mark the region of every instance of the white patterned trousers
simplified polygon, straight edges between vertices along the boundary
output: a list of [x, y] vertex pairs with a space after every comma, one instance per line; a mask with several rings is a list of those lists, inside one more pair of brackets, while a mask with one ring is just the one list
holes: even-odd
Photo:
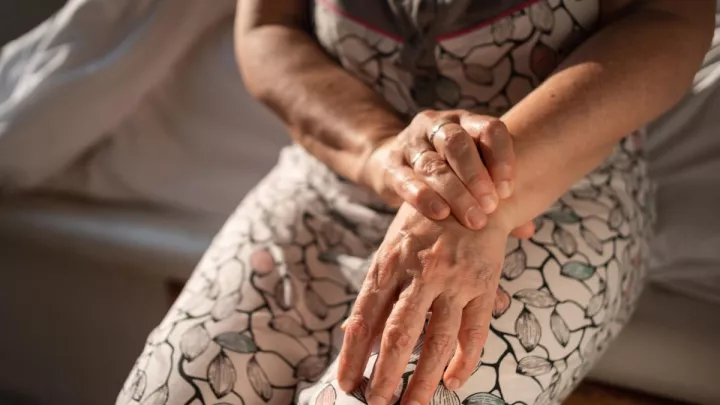
[[[117, 405], [136, 404], [364, 404], [363, 386], [349, 396], [338, 389], [334, 364], [342, 339], [340, 325], [349, 313], [370, 257], [381, 241], [393, 215], [373, 195], [343, 181], [297, 146], [286, 148], [277, 167], [245, 199], [216, 238], [163, 322], [153, 331], [117, 399]], [[606, 163], [582, 180], [536, 221], [537, 233], [530, 240], [509, 240], [489, 334], [481, 360], [469, 381], [455, 392], [439, 385], [432, 404], [502, 405], [559, 404], [576, 385], [629, 318], [642, 285], [648, 232], [651, 220], [650, 187], [640, 149], [642, 136], [635, 134], [625, 139]], [[422, 337], [395, 394], [399, 400], [413, 372]], [[365, 376], [370, 379], [376, 353], [370, 360]]]

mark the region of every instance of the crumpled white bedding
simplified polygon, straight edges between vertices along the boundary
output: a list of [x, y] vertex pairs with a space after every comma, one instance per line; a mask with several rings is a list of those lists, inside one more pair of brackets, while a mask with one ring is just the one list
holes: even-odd
[[234, 59], [232, 33], [235, 0], [198, 1], [194, 0], [70, 0], [58, 14], [29, 33], [4, 47], [0, 59], [0, 180], [3, 188], [50, 188], [104, 199], [149, 201], [194, 212], [226, 216], [254, 183], [274, 165], [279, 148], [290, 142], [282, 126], [245, 93]]
[[670, 289], [720, 304], [720, 113], [720, 14], [716, 14], [716, 30], [712, 46], [706, 57], [703, 67], [697, 75], [691, 92], [678, 106], [649, 126], [648, 150], [651, 163], [651, 173], [658, 183], [657, 205], [658, 211], [658, 220], [655, 239], [652, 245], [651, 279]]
[[[282, 126], [245, 93], [234, 61], [232, 31], [235, 0], [198, 1], [194, 0], [71, 0], [57, 15], [2, 49], [0, 56], [0, 188], [52, 189], [105, 199], [150, 201], [195, 212], [225, 216], [261, 176], [274, 164], [279, 149], [289, 142]], [[720, 302], [720, 215], [720, 113], [720, 49], [720, 32], [690, 95], [677, 108], [651, 126], [649, 147], [653, 173], [659, 183], [658, 204], [659, 221], [651, 277], [669, 288], [704, 299]]]

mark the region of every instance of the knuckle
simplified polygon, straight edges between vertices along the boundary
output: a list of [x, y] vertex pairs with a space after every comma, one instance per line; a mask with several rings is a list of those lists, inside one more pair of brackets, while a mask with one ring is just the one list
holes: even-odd
[[421, 110], [416, 116], [416, 118], [425, 120], [426, 119], [431, 119], [435, 118], [438, 114], [436, 111], [432, 110]]
[[417, 188], [413, 182], [405, 178], [396, 178], [393, 183], [394, 188], [397, 194], [402, 196], [405, 198], [416, 195], [418, 191]]
[[375, 254], [373, 258], [378, 268], [385, 268], [392, 267], [393, 263], [399, 258], [399, 254], [397, 250], [392, 248], [388, 249], [378, 250]]
[[421, 174], [428, 176], [439, 176], [444, 175], [448, 173], [450, 169], [448, 165], [444, 159], [438, 158], [432, 157], [434, 158], [428, 158], [421, 162], [419, 166]]
[[479, 172], [475, 170], [471, 171], [465, 175], [465, 180], [468, 185], [473, 185], [481, 182], [481, 177]]
[[369, 325], [362, 316], [358, 315], [354, 315], [347, 323], [345, 329], [346, 334], [353, 336], [354, 338], [363, 340], [368, 339], [371, 335], [371, 329]]
[[470, 149], [471, 144], [466, 133], [458, 129], [459, 130], [448, 131], [444, 133], [444, 142], [446, 151], [451, 154], [462, 154], [467, 153]]
[[412, 340], [410, 336], [404, 327], [397, 325], [393, 325], [388, 327], [384, 341], [384, 346], [388, 349], [394, 351], [400, 351], [406, 349], [411, 346]]
[[413, 384], [415, 389], [423, 393], [430, 393], [435, 391], [437, 387], [437, 383], [432, 383], [429, 379], [421, 377], [414, 375], [413, 378]]
[[453, 340], [451, 336], [447, 334], [434, 334], [429, 336], [426, 340], [425, 344], [428, 348], [430, 350], [435, 353], [443, 353], [449, 350], [451, 346]]
[[469, 186], [474, 186], [486, 188], [494, 185], [489, 181], [485, 180], [483, 176], [479, 172], [475, 171], [470, 173], [465, 177], [467, 177], [466, 181]]
[[447, 296], [444, 294], [437, 300], [443, 300], [449, 304], [444, 305], [440, 305], [432, 308], [432, 314], [437, 315], [440, 319], [444, 319], [448, 318], [452, 316], [452, 312], [459, 310], [453, 307], [448, 298], [444, 298]]
[[414, 195], [419, 196], [423, 193], [427, 191], [428, 187], [425, 183], [416, 179], [410, 179], [408, 178], [400, 184], [404, 192], [408, 195]]
[[427, 186], [425, 185], [422, 187], [417, 189], [417, 193], [416, 193], [418, 201], [421, 202], [427, 202], [434, 198], [434, 197], [436, 193]]
[[398, 252], [394, 250], [390, 250], [377, 254], [376, 253], [375, 262], [368, 274], [366, 281], [367, 289], [368, 293], [377, 296], [392, 283], [394, 268], [393, 263], [395, 263], [398, 256]]
[[484, 175], [479, 174], [475, 173], [468, 182], [470, 186], [481, 191], [481, 193], [488, 194], [492, 194], [495, 188], [494, 183]]
[[386, 400], [388, 395], [388, 393], [392, 393], [394, 387], [390, 386], [386, 379], [373, 379], [372, 387], [368, 393], [367, 393], [369, 397], [377, 397], [382, 398]]
[[382, 401], [386, 403], [388, 398], [392, 395], [395, 387], [391, 386], [387, 379], [382, 378], [374, 378], [372, 381], [371, 387], [367, 393], [365, 394], [369, 397], [374, 397], [381, 398], [385, 401]]
[[[479, 295], [475, 298], [473, 303], [472, 310], [476, 313], [487, 313], [491, 312], [494, 306], [495, 300], [494, 294], [484, 293]], [[490, 286], [483, 285], [478, 288], [486, 289], [486, 287], [491, 288]], [[486, 336], [488, 331], [483, 331]]]
[[469, 344], [477, 346], [481, 344], [485, 339], [486, 335], [486, 331], [484, 329], [477, 327], [479, 328], [467, 328], [462, 332], [465, 338]]
[[500, 120], [495, 118], [492, 118], [487, 120], [485, 127], [485, 132], [489, 135], [494, 137], [497, 136], [503, 136], [508, 135], [508, 130], [506, 125]]
[[422, 132], [424, 137], [424, 128], [428, 127], [431, 123], [435, 121], [439, 115], [438, 111], [430, 110], [423, 110], [415, 115], [412, 120], [411, 124], [419, 131], [417, 132]]
[[468, 134], [458, 127], [452, 126], [452, 128], [444, 127], [440, 130], [443, 136], [446, 148], [450, 147], [454, 147], [458, 148], [467, 146]]

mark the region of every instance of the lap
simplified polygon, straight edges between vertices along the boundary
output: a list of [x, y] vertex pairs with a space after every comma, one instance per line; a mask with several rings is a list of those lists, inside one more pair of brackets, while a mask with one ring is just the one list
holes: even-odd
[[[308, 163], [304, 153], [294, 149], [286, 153], [277, 169], [245, 200], [215, 240], [170, 312], [150, 337], [118, 399], [118, 403], [232, 403], [242, 404], [335, 403], [364, 403], [362, 390], [347, 396], [336, 387], [334, 360], [341, 341], [340, 325], [349, 312], [368, 259], [381, 240], [392, 215], [382, 209], [370, 195], [345, 184], [315, 163]], [[641, 284], [646, 215], [640, 192], [645, 188], [643, 174], [632, 161], [627, 171], [612, 164], [585, 179], [538, 221], [538, 232], [531, 240], [510, 240], [490, 331], [481, 361], [469, 382], [454, 393], [438, 386], [435, 403], [508, 403], [512, 404], [557, 403], [576, 385], [629, 316]], [[417, 360], [415, 355], [407, 366], [403, 384], [408, 384]], [[374, 354], [364, 376], [370, 379]], [[396, 392], [402, 396], [403, 385]]]
[[[632, 310], [641, 285], [642, 270], [637, 259], [640, 253], [633, 245], [632, 240], [623, 240], [619, 233], [592, 221], [585, 225], [580, 221], [576, 223], [562, 223], [544, 216], [538, 233], [532, 240], [510, 240], [503, 273], [493, 310], [493, 318], [481, 360], [465, 385], [455, 392], [438, 385], [433, 404], [555, 404], [564, 399], [589, 370], [597, 358], [626, 322]], [[373, 352], [361, 387], [349, 396], [339, 389], [334, 367], [329, 371], [314, 388], [301, 393], [301, 404], [361, 404], [366, 402], [363, 392], [371, 376], [378, 352]], [[423, 342], [422, 336], [417, 343], [396, 393], [400, 398], [415, 370]]]

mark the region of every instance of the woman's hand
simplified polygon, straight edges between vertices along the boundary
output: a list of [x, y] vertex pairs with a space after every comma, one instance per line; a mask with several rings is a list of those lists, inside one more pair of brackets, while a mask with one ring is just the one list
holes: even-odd
[[403, 201], [407, 202], [428, 218], [438, 220], [445, 219], [451, 212], [460, 223], [471, 229], [481, 229], [487, 221], [487, 215], [495, 210], [500, 199], [509, 198], [513, 191], [515, 161], [512, 139], [505, 125], [499, 119], [474, 114], [461, 110], [449, 111], [428, 111], [418, 114], [404, 131], [383, 143], [370, 155], [361, 176], [367, 184], [389, 203], [399, 206]]
[[[428, 311], [432, 313], [424, 338], [423, 348], [414, 374], [404, 395], [404, 404], [428, 405], [441, 377], [449, 389], [456, 389], [468, 379], [480, 359], [491, 318], [491, 313], [499, 279], [509, 227], [501, 226], [496, 214], [482, 231], [469, 230], [452, 218], [439, 222], [427, 219], [406, 203], [401, 208], [376, 255], [351, 314], [345, 324], [345, 338], [340, 355], [339, 378], [341, 389], [350, 392], [360, 383], [373, 343], [382, 334], [379, 356], [366, 395], [369, 405], [389, 404], [405, 370], [414, 346], [423, 329]], [[442, 373], [449, 361], [449, 367]]]

